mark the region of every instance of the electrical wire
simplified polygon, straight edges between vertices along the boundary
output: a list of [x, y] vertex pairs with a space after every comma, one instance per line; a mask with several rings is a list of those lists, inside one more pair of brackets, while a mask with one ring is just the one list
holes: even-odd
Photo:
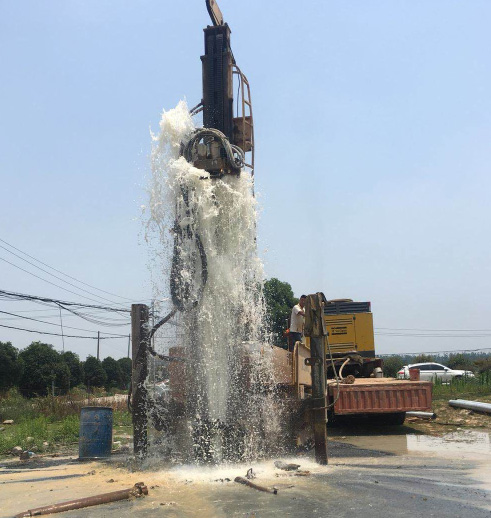
[[[20, 270], [41, 280], [51, 285], [73, 294], [94, 302], [99, 302], [99, 301], [68, 289], [41, 277], [9, 261], [1, 257], [0, 256], [0, 260], [1, 260]], [[80, 288], [76, 288], [82, 291], [87, 291]]]
[[[60, 333], [54, 333], [46, 332], [35, 330], [33, 330], [0, 324], [0, 327], [28, 332], [40, 334], [45, 335], [58, 336], [62, 336]], [[121, 335], [102, 337], [81, 336], [79, 335], [67, 335], [63, 335], [63, 336], [71, 338], [87, 339], [96, 340], [101, 339], [99, 340], [115, 339], [119, 339], [122, 337]], [[125, 337], [128, 335], [122, 335]]]
[[378, 327], [374, 330], [397, 331], [412, 331], [435, 332], [490, 332], [491, 334], [491, 329], [430, 329], [408, 328], [392, 328]]
[[30, 301], [47, 306], [54, 305], [93, 324], [106, 327], [116, 327], [127, 326], [129, 322], [124, 322], [106, 319], [100, 316], [95, 317], [89, 316], [83, 313], [82, 308], [88, 308], [107, 311], [105, 312], [115, 312], [118, 316], [122, 313], [130, 313], [130, 310], [105, 306], [97, 306], [84, 303], [79, 303], [63, 301], [56, 299], [31, 295], [22, 294], [0, 290], [0, 299], [9, 300], [19, 300]]
[[98, 295], [90, 291], [80, 287], [54, 274], [53, 274], [46, 270], [25, 259], [17, 254], [0, 245], [0, 249], [1, 248], [5, 250], [9, 253], [22, 260], [37, 269], [73, 287], [78, 290], [83, 291], [81, 292], [87, 293], [104, 301], [116, 304], [116, 302], [106, 298]]
[[485, 334], [449, 335], [438, 334], [440, 335], [433, 334], [415, 333], [411, 334], [407, 333], [374, 333], [375, 335], [380, 336], [397, 336], [403, 338], [416, 338], [420, 337], [429, 338], [486, 338], [491, 336], [491, 333]]
[[[0, 241], [8, 246], [47, 267], [79, 283], [94, 289], [101, 292], [120, 298], [124, 300], [130, 301], [133, 299], [128, 299], [127, 297], [123, 297], [113, 293], [106, 291], [84, 282], [57, 269], [43, 262], [29, 254], [12, 245], [6, 241], [0, 238]], [[5, 249], [11, 253], [10, 251]]]
[[119, 313], [131, 313], [131, 310], [115, 307], [106, 306], [89, 304], [77, 302], [70, 302], [52, 298], [18, 293], [5, 290], [0, 290], [0, 297], [9, 300], [28, 300], [36, 302], [37, 301], [48, 303], [61, 304], [65, 306], [74, 306], [82, 308], [100, 309], [102, 310]]
[[[46, 310], [32, 310], [26, 311], [20, 310], [16, 310], [16, 314], [22, 313], [25, 314], [31, 314], [34, 316], [46, 319], [59, 319], [59, 313], [53, 313], [57, 310]], [[94, 313], [90, 312], [85, 312], [86, 315], [97, 317], [102, 319], [106, 319], [101, 312]], [[0, 317], [0, 320], [17, 320], [23, 317], [23, 315], [17, 315], [17, 317], [9, 318], [11, 317], [4, 318]], [[64, 318], [71, 318], [76, 315], [70, 314], [64, 316]], [[125, 319], [125, 323], [129, 323], [129, 319]], [[121, 319], [118, 323], [122, 323]]]
[[381, 357], [394, 356], [404, 356], [421, 355], [425, 354], [426, 355], [432, 355], [430, 354], [436, 355], [454, 353], [458, 353], [463, 352], [461, 353], [475, 352], [486, 351], [491, 350], [491, 347], [487, 348], [469, 349], [445, 350], [447, 351], [439, 351], [411, 352], [397, 353], [393, 353], [377, 354]]
[[[58, 323], [48, 322], [37, 319], [24, 316], [16, 315], [16, 314], [3, 311], [0, 311], [1, 314], [5, 314], [18, 317], [19, 318], [37, 322], [49, 325], [53, 325], [58, 327]], [[64, 325], [63, 327], [66, 329], [70, 329], [88, 332], [92, 332], [96, 333], [99, 331], [88, 330], [86, 329], [73, 327]], [[102, 334], [106, 334], [110, 335], [123, 337], [127, 337], [127, 335], [117, 335], [113, 333], [109, 333], [99, 332]], [[67, 336], [62, 332], [61, 336]]]

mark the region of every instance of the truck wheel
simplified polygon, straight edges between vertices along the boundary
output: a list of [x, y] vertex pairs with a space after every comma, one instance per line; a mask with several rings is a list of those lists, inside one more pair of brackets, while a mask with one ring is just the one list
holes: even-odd
[[403, 425], [406, 417], [406, 412], [399, 412], [397, 413], [393, 413], [383, 414], [379, 416], [378, 421], [381, 425], [392, 426], [398, 426]]

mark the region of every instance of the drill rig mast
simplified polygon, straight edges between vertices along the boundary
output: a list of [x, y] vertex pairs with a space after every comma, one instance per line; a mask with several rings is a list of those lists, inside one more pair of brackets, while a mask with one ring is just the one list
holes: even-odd
[[[252, 108], [249, 82], [237, 65], [231, 49], [230, 39], [231, 31], [222, 14], [215, 0], [205, 0], [213, 25], [204, 29], [205, 52], [202, 58], [203, 93], [201, 103], [190, 111], [193, 115], [202, 111], [204, 128], [198, 129], [194, 132], [189, 141], [183, 144], [182, 155], [197, 168], [206, 170], [213, 179], [228, 174], [239, 174], [245, 166], [253, 175], [254, 161], [254, 138]], [[238, 98], [234, 107], [234, 78], [238, 88]]]

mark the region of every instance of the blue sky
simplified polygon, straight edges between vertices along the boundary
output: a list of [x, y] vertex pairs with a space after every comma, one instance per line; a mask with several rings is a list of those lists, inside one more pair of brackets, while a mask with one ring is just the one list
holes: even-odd
[[[416, 0], [326, 1], [297, 2], [280, 0], [238, 2], [220, 0], [220, 7], [232, 29], [233, 53], [252, 86], [257, 145], [256, 166], [257, 191], [262, 209], [257, 233], [267, 276], [291, 282], [295, 293], [322, 291], [329, 297], [371, 300], [376, 328], [405, 329], [474, 330], [450, 337], [376, 335], [378, 353], [491, 347], [491, 336], [467, 336], [491, 334], [490, 198], [491, 82], [489, 21], [491, 10], [489, 1]], [[147, 251], [141, 235], [140, 205], [146, 202], [144, 188], [149, 171], [150, 126], [156, 130], [161, 110], [173, 108], [182, 97], [194, 106], [201, 99], [201, 56], [203, 49], [203, 27], [209, 23], [204, 2], [85, 0], [4, 1], [0, 1], [0, 171], [1, 175], [0, 238], [52, 266], [98, 288], [133, 300], [151, 298]], [[0, 289], [72, 300], [82, 300], [0, 260]], [[0, 340], [10, 340], [21, 349], [39, 336], [0, 328]], [[42, 306], [0, 301], [0, 310], [34, 317]], [[65, 346], [83, 356], [96, 351], [94, 341], [66, 339]], [[127, 340], [104, 341], [101, 356], [124, 356]], [[0, 320], [4, 325], [60, 331], [53, 326], [18, 320]], [[43, 276], [33, 268], [0, 248], [1, 257]], [[66, 324], [94, 331], [99, 327], [67, 316]], [[61, 339], [53, 336], [49, 341], [61, 349]], [[103, 329], [125, 334], [128, 328]], [[56, 323], [53, 310], [45, 319]]]

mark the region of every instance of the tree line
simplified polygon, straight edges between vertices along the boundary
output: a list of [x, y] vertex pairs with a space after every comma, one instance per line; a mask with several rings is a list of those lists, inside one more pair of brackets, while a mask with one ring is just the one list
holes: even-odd
[[422, 354], [416, 356], [406, 355], [398, 355], [384, 356], [383, 361], [383, 365], [384, 375], [388, 377], [395, 377], [397, 373], [403, 366], [412, 364], [433, 362], [442, 364], [452, 369], [465, 370], [471, 371], [477, 374], [491, 371], [491, 355], [484, 353], [451, 353], [447, 354], [434, 355]]
[[38, 396], [44, 396], [51, 392], [54, 385], [56, 394], [65, 394], [72, 388], [83, 385], [89, 389], [94, 387], [110, 389], [127, 389], [131, 379], [131, 359], [127, 358], [116, 359], [108, 357], [101, 361], [90, 355], [85, 361], [81, 361], [78, 355], [70, 351], [57, 352], [51, 344], [34, 341], [26, 348], [20, 351], [9, 342], [0, 342], [0, 391], [5, 391], [17, 387], [22, 394], [29, 397]]

